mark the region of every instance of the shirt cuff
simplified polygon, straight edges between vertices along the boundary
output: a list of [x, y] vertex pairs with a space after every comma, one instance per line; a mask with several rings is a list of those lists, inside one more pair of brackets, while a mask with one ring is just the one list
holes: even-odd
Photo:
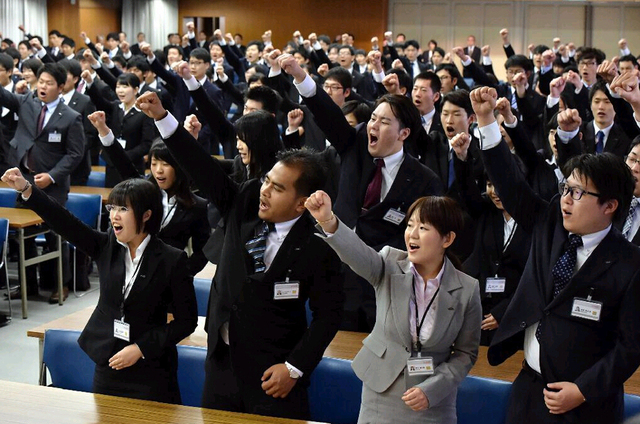
[[112, 61], [107, 62], [109, 63], [104, 63], [105, 67], [109, 69], [113, 69], [115, 67], [115, 63]]
[[189, 39], [194, 39], [195, 37], [195, 32], [191, 31], [192, 32], [187, 32], [187, 35]]
[[193, 91], [197, 90], [200, 86], [200, 84], [195, 77], [195, 76], [192, 75], [190, 79], [183, 79], [183, 80], [189, 91]]
[[154, 54], [153, 53], [151, 57], [148, 57], [147, 55], [147, 61], [150, 63], [148, 64], [152, 64], [156, 58]]
[[56, 184], [55, 180], [54, 179], [51, 175], [52, 174], [48, 173], [47, 174], [51, 180], [52, 182], [52, 184]]
[[274, 68], [270, 68], [269, 72], [268, 77], [269, 78], [277, 76], [281, 74], [281, 69], [275, 70]]
[[561, 59], [562, 63], [568, 63], [570, 60], [570, 56], [566, 55], [568, 56], [561, 56]]
[[488, 66], [492, 65], [492, 61], [490, 57], [491, 56], [483, 56], [482, 59], [482, 63], [484, 66]]
[[574, 92], [576, 95], [580, 93], [583, 87], [582, 85], [580, 88], [576, 88], [574, 91]]
[[114, 144], [115, 138], [114, 134], [113, 134], [112, 130], [109, 130], [108, 134], [104, 136], [105, 137], [99, 135], [100, 140], [102, 145], [106, 147], [108, 147]]
[[160, 120], [155, 121], [155, 124], [162, 138], [166, 139], [173, 135], [177, 129], [179, 124], [175, 117], [169, 112], [168, 112], [166, 117]]
[[541, 76], [543, 74], [545, 74], [553, 69], [553, 66], [551, 65], [549, 66], [542, 66], [540, 72]]
[[223, 37], [219, 40], [217, 40], [220, 46], [226, 46], [227, 44], [227, 43], [224, 37]]
[[299, 377], [301, 377], [303, 376], [303, 372], [302, 372], [297, 368], [288, 362], [285, 362], [286, 365], [291, 368], [294, 372], [298, 374]]
[[560, 99], [559, 97], [552, 97], [550, 94], [547, 98], [546, 103], [546, 107], [548, 108], [552, 108], [559, 103]]
[[287, 135], [287, 136], [298, 132], [298, 129], [292, 130], [288, 129], [290, 128], [288, 126], [285, 131], [285, 135]]
[[316, 93], [317, 86], [311, 77], [308, 74], [303, 81], [299, 84], [294, 81], [294, 85], [297, 89], [299, 93], [302, 97], [313, 97]]
[[222, 76], [218, 76], [216, 72], [214, 75], [223, 83], [227, 83], [226, 82], [229, 78], [223, 71]]
[[42, 48], [36, 52], [36, 56], [40, 59], [42, 59], [47, 53], [45, 49], [43, 48]]
[[509, 123], [505, 120], [504, 122], [503, 120], [503, 126], [507, 127], [508, 128], [516, 128], [518, 123], [518, 119], [516, 118], [513, 123]]
[[568, 132], [568, 131], [561, 130], [559, 127], [556, 134], [562, 143], [566, 144], [578, 134], [579, 130], [579, 128], [573, 131]]
[[372, 76], [375, 82], [380, 83], [382, 83], [383, 79], [384, 79], [385, 75], [384, 71], [377, 73], [374, 70], [372, 73]]
[[496, 147], [500, 143], [502, 138], [498, 124], [495, 121], [490, 124], [486, 126], [478, 128], [480, 135], [481, 142], [481, 146], [482, 150], [487, 150]]
[[85, 44], [88, 45], [92, 42], [91, 41], [89, 37], [88, 37], [84, 39]]
[[129, 59], [132, 57], [132, 52], [130, 51], [126, 53], [123, 53], [123, 57], [128, 60]]
[[318, 50], [322, 49], [322, 47], [320, 43], [318, 42], [320, 41], [316, 41], [312, 46], [312, 47], [314, 50]]
[[640, 121], [634, 112], [634, 120], [635, 120], [638, 127], [640, 128]]
[[619, 99], [622, 97], [619, 94], [612, 90], [611, 90], [609, 82], [608, 84], [607, 82], [606, 86], [609, 92], [609, 94], [614, 98]]
[[472, 60], [468, 55], [467, 58], [468, 58], [467, 60], [463, 60], [461, 61], [463, 66], [466, 67], [470, 65], [472, 61]]
[[623, 56], [630, 55], [631, 53], [630, 49], [627, 46], [625, 49], [621, 49], [620, 52], [621, 56]]

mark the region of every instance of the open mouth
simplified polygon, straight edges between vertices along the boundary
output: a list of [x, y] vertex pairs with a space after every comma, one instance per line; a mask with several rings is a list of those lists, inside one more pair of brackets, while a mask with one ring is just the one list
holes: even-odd
[[445, 130], [448, 137], [449, 138], [451, 138], [456, 135], [456, 131], [454, 127], [450, 126], [446, 126], [446, 128]]
[[420, 246], [414, 243], [409, 243], [408, 245], [408, 249], [409, 253], [412, 253], [417, 251], [418, 249], [419, 251]]
[[259, 208], [260, 211], [264, 211], [268, 210], [270, 206], [262, 199], [260, 199]]
[[114, 223], [112, 223], [112, 227], [116, 236], [120, 234], [123, 230], [123, 228], [120, 224]]
[[166, 181], [166, 177], [164, 177], [156, 176], [155, 178], [157, 183], [162, 184], [164, 184]]
[[372, 146], [377, 144], [378, 140], [378, 136], [375, 135], [371, 133], [369, 135], [369, 144]]

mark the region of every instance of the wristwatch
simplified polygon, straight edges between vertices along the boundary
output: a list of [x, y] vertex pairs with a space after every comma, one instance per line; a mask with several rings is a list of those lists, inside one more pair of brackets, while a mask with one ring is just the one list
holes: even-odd
[[290, 364], [286, 363], [285, 364], [289, 372], [289, 377], [293, 379], [297, 379], [301, 377], [300, 376], [298, 373]]

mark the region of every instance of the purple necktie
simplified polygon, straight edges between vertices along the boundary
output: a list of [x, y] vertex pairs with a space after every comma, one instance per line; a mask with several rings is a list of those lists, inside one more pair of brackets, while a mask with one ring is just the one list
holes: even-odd
[[39, 115], [38, 121], [37, 134], [39, 134], [42, 132], [44, 124], [45, 116], [47, 111], [47, 107], [45, 103], [43, 106]]
[[382, 169], [385, 165], [384, 160], [380, 158], [381, 159], [375, 159], [376, 169], [373, 178], [369, 184], [366, 192], [363, 207], [363, 209], [368, 209], [376, 205], [380, 202], [381, 198], [382, 181], [383, 179], [382, 173]]

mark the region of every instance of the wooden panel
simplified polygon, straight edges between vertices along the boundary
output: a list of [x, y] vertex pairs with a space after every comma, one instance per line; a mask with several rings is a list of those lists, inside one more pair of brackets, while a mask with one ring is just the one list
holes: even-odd
[[382, 37], [387, 28], [388, 8], [388, 0], [356, 0], [347, 2], [336, 0], [328, 0], [321, 2], [306, 0], [295, 2], [266, 2], [259, 0], [238, 0], [234, 1], [212, 0], [204, 2], [200, 0], [180, 0], [179, 7], [178, 25], [182, 23], [182, 18], [187, 16], [204, 17], [224, 16], [226, 20], [226, 31], [233, 33], [239, 32], [243, 34], [245, 44], [252, 39], [259, 39], [263, 32], [269, 29], [273, 30], [273, 40], [276, 47], [280, 48], [291, 38], [294, 31], [299, 30], [306, 36], [311, 32], [328, 35], [332, 38], [341, 33], [350, 32], [355, 35], [357, 47], [370, 49], [370, 40], [372, 36]]
[[622, 33], [622, 37], [626, 38], [629, 43], [631, 51], [637, 55], [640, 50], [640, 7], [635, 6], [633, 7], [624, 5], [624, 27]]
[[[619, 6], [608, 6], [594, 5], [593, 10], [593, 36], [592, 38], [593, 46], [603, 50], [608, 58], [618, 55], [619, 51], [617, 44], [620, 38], [620, 32], [622, 20], [622, 8]], [[631, 44], [635, 40], [630, 40]]]
[[420, 12], [421, 8], [419, 3], [397, 2], [394, 6], [393, 11], [394, 19], [393, 28], [394, 34], [403, 33], [406, 35], [407, 39], [413, 39], [420, 40], [422, 36], [422, 28], [420, 18]]
[[453, 16], [455, 17], [454, 26], [454, 32], [453, 47], [458, 46], [465, 47], [467, 44], [467, 37], [473, 34], [476, 38], [476, 46], [482, 46], [483, 42], [482, 37], [482, 28], [483, 24], [482, 20], [483, 12], [483, 5], [479, 3], [456, 3], [453, 9]]
[[[110, 32], [120, 30], [121, 24], [120, 9], [89, 7], [89, 8], [80, 8], [80, 21], [82, 25], [81, 31], [86, 31], [89, 38], [95, 42], [96, 35], [101, 35], [105, 36]], [[77, 44], [85, 45], [83, 41], [79, 40], [79, 34], [75, 37]], [[135, 40], [135, 34], [128, 34], [128, 40]], [[131, 41], [133, 44], [135, 41]]]
[[97, 34], [104, 35], [112, 31], [119, 31], [121, 19], [121, 1], [101, 0], [80, 0], [75, 5], [71, 5], [69, 0], [47, 0], [48, 25], [49, 29], [56, 29], [75, 40], [78, 47], [85, 45], [79, 35], [81, 31], [86, 31], [89, 37], [94, 41]]
[[449, 6], [445, 3], [430, 3], [422, 6], [421, 12], [422, 16], [422, 23], [421, 46], [423, 50], [428, 49], [428, 42], [432, 39], [436, 40], [439, 46], [446, 49], [449, 38]]
[[[47, 0], [47, 9], [48, 25], [49, 31], [56, 29], [63, 34], [67, 34], [76, 41], [79, 37], [80, 27], [79, 4], [71, 5], [68, 0]], [[41, 34], [47, 45], [49, 43], [45, 34]]]
[[527, 5], [525, 23], [526, 32], [524, 45], [527, 46], [532, 43], [535, 44], [545, 44], [551, 46], [553, 38], [557, 36], [557, 10], [556, 6], [550, 5]]
[[560, 5], [558, 8], [558, 13], [559, 19], [557, 31], [557, 36], [560, 37], [562, 43], [567, 43], [572, 42], [577, 46], [583, 45], [585, 38], [585, 18], [586, 10], [585, 6], [575, 5]]

